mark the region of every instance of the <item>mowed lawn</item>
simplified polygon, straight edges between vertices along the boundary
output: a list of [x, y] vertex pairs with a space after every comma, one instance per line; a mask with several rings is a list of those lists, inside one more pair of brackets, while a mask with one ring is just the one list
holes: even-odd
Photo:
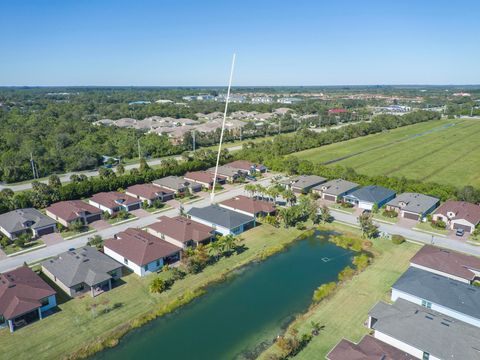
[[[358, 342], [369, 330], [363, 325], [368, 316], [368, 311], [380, 300], [388, 300], [388, 293], [392, 285], [408, 267], [410, 258], [420, 249], [419, 245], [408, 243], [397, 245], [383, 239], [376, 239], [374, 243], [373, 251], [377, 254], [373, 263], [363, 272], [356, 276], [351, 280], [343, 284], [331, 298], [324, 301], [296, 320], [292, 325], [299, 330], [299, 334], [310, 333], [312, 329], [311, 322], [317, 322], [324, 327], [318, 336], [313, 337], [310, 343], [294, 358], [303, 360], [318, 359], [324, 359], [326, 354], [343, 338]], [[268, 359], [270, 353], [276, 353], [278, 349], [274, 345], [259, 357], [264, 360]]]
[[[265, 251], [283, 244], [289, 243], [303, 232], [294, 228], [286, 229], [277, 229], [269, 225], [262, 225], [241, 235], [247, 250], [239, 254], [224, 258], [214, 265], [208, 267], [198, 275], [189, 275], [182, 280], [177, 281], [171, 289], [159, 295], [149, 293], [148, 286], [154, 275], [141, 278], [133, 273], [122, 278], [126, 283], [95, 298], [88, 295], [81, 298], [71, 299], [59, 305], [60, 311], [42, 320], [20, 329], [12, 334], [6, 329], [0, 330], [0, 347], [3, 354], [8, 354], [8, 358], [17, 360], [28, 359], [61, 359], [88, 343], [94, 342], [119, 326], [152, 311], [163, 307], [185, 294], [196, 290], [214, 281], [219, 281], [230, 270], [254, 260]], [[114, 309], [115, 303], [122, 303], [121, 307]], [[102, 313], [104, 309], [111, 309], [106, 313]]]
[[472, 119], [444, 119], [404, 127], [389, 131], [313, 149], [308, 150], [294, 154], [299, 158], [323, 163], [351, 155], [350, 157], [331, 163], [330, 166], [340, 165], [353, 168], [360, 173], [370, 175], [383, 175], [394, 176], [459, 186], [471, 185], [480, 187], [480, 121]]

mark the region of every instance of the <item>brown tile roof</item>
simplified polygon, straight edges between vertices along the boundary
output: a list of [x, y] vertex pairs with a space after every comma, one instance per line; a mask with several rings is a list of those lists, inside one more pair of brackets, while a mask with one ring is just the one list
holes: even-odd
[[412, 263], [439, 271], [471, 281], [475, 278], [475, 273], [469, 269], [480, 271], [480, 258], [429, 245], [426, 245], [418, 251], [410, 261]]
[[156, 260], [173, 254], [182, 249], [165, 241], [143, 230], [133, 228], [129, 228], [124, 231], [117, 234], [114, 239], [109, 239], [105, 241], [105, 247], [110, 249], [138, 265], [142, 266]]
[[41, 307], [41, 300], [57, 293], [39, 276], [28, 267], [23, 266], [14, 270], [0, 274], [0, 313], [7, 319], [11, 319]]
[[107, 207], [111, 209], [116, 207], [120, 205], [129, 205], [134, 204], [139, 202], [139, 200], [123, 193], [113, 191], [111, 192], [104, 192], [98, 193], [92, 196], [90, 200]]
[[450, 212], [456, 214], [449, 220], [458, 219], [464, 219], [473, 224], [476, 225], [480, 222], [480, 206], [468, 202], [448, 200], [437, 209], [434, 213], [437, 214], [441, 214], [447, 217]]
[[103, 212], [101, 210], [81, 200], [72, 200], [68, 201], [62, 201], [55, 203], [45, 209], [47, 211], [53, 214], [66, 221], [72, 221], [80, 217], [79, 213], [84, 212], [88, 215], [89, 214], [98, 214]]
[[365, 335], [358, 344], [353, 343], [347, 340], [343, 339], [330, 351], [326, 358], [329, 360], [415, 360], [416, 358], [400, 350], [369, 335]]
[[181, 216], [170, 218], [162, 215], [156, 223], [149, 225], [149, 228], [155, 231], [163, 234], [181, 242], [187, 242], [192, 240], [196, 242], [200, 242], [209, 238], [210, 238], [214, 229], [210, 227], [186, 218]]
[[249, 171], [254, 167], [259, 168], [263, 166], [264, 165], [259, 164], [255, 164], [249, 161], [245, 160], [238, 160], [231, 162], [224, 165], [226, 166], [234, 168], [237, 168], [242, 170]]
[[224, 205], [233, 209], [237, 209], [251, 214], [255, 214], [259, 212], [271, 213], [275, 211], [275, 207], [270, 203], [265, 201], [253, 199], [242, 195], [240, 195], [233, 198], [224, 201], [219, 204]]
[[[187, 172], [184, 176], [185, 179], [199, 182], [204, 183], [213, 183], [214, 177], [215, 176], [210, 173], [205, 171], [198, 171], [194, 172]], [[222, 180], [226, 178], [217, 174], [217, 182], [220, 178]]]
[[151, 184], [137, 184], [139, 185], [134, 185], [127, 188], [126, 192], [151, 200], [156, 199], [159, 195], [163, 195], [174, 194], [174, 191], [170, 190]]

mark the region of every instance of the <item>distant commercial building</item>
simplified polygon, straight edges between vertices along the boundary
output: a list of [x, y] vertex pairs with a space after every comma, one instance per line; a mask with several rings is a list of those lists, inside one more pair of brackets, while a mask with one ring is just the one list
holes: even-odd
[[286, 97], [277, 99], [278, 104], [279, 103], [286, 104], [293, 104], [298, 103], [303, 101], [304, 100], [300, 98], [290, 97]]

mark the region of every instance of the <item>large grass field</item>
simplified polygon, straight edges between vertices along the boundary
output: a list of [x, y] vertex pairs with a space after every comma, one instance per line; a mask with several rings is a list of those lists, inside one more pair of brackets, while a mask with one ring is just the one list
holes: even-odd
[[[374, 262], [364, 271], [352, 279], [341, 285], [337, 292], [330, 298], [322, 302], [300, 317], [291, 325], [299, 330], [299, 334], [310, 333], [312, 329], [311, 322], [317, 322], [324, 327], [318, 336], [314, 336], [309, 344], [294, 359], [324, 359], [326, 354], [343, 338], [358, 342], [364, 335], [368, 333], [368, 329], [362, 325], [368, 316], [368, 311], [380, 300], [388, 300], [388, 293], [391, 286], [408, 267], [410, 258], [419, 250], [421, 246], [411, 243], [406, 243], [399, 245], [395, 245], [389, 241], [381, 239], [375, 239], [372, 251], [376, 254]], [[276, 344], [261, 355], [260, 359], [267, 360], [270, 354], [278, 351]]]
[[300, 152], [296, 154], [299, 158], [323, 163], [332, 162], [330, 166], [339, 165], [353, 168], [359, 173], [370, 175], [384, 175], [410, 178], [430, 182], [434, 182], [458, 186], [471, 185], [480, 187], [480, 121], [472, 119], [442, 119], [413, 125], [378, 134], [371, 135]]
[[[159, 295], [149, 293], [148, 286], [154, 275], [141, 278], [134, 274], [127, 275], [121, 279], [126, 283], [93, 299], [88, 294], [82, 298], [68, 299], [64, 296], [60, 296], [59, 312], [16, 331], [12, 334], [6, 329], [0, 330], [0, 346], [2, 354], [8, 354], [8, 358], [17, 360], [30, 359], [61, 359], [81, 348], [86, 344], [98, 341], [118, 327], [155, 310], [160, 309], [184, 295], [199, 289], [212, 282], [221, 280], [230, 270], [252, 261], [268, 251], [281, 245], [290, 243], [303, 232], [294, 228], [286, 229], [277, 229], [269, 225], [262, 225], [241, 235], [247, 250], [227, 258], [223, 258], [216, 264], [208, 267], [198, 275], [189, 275], [185, 278], [176, 282], [171, 289]], [[121, 307], [115, 308], [115, 303], [121, 303]], [[105, 308], [110, 310], [104, 313]], [[161, 275], [166, 276], [167, 272]]]

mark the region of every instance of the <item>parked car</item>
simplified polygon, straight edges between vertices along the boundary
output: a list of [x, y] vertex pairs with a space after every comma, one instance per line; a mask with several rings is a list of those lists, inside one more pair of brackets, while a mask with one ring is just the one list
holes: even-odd
[[463, 229], [457, 229], [456, 232], [456, 236], [459, 236], [460, 237], [464, 236], [465, 230]]
[[255, 182], [256, 180], [256, 178], [252, 176], [247, 175], [245, 178], [248, 180]]

